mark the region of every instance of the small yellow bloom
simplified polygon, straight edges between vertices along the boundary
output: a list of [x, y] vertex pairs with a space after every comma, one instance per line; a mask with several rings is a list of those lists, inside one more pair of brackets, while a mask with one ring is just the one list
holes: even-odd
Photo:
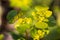
[[41, 33], [42, 35], [42, 30], [38, 30], [38, 34], [40, 34]]
[[32, 19], [30, 18], [25, 18], [26, 23], [30, 24], [32, 21]]
[[50, 11], [46, 11], [45, 13], [45, 17], [47, 17], [47, 18], [51, 16], [52, 14], [52, 12]]
[[38, 30], [38, 35], [39, 33], [40, 38], [43, 38], [45, 34], [46, 33], [40, 30]]
[[34, 40], [39, 40], [39, 36], [40, 35], [36, 34], [33, 39]]
[[19, 18], [17, 22], [18, 23], [22, 23], [23, 19], [24, 18]]
[[49, 30], [45, 30], [43, 31], [47, 34], [49, 34], [50, 31]]
[[22, 17], [21, 19], [20, 17], [15, 23], [15, 28], [17, 28], [23, 21]]
[[40, 16], [44, 16], [44, 15], [43, 11], [40, 11], [36, 13]]
[[46, 17], [44, 16], [49, 17], [52, 15], [52, 12], [48, 10], [49, 8], [48, 7], [36, 6], [35, 9], [37, 12], [37, 14], [41, 15], [39, 16], [43, 16]]
[[43, 17], [39, 17], [39, 22], [41, 22], [46, 18]]

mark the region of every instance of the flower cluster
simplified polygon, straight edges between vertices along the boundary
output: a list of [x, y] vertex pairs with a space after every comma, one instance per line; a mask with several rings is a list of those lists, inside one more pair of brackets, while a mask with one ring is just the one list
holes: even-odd
[[31, 12], [34, 20], [36, 21], [35, 24], [36, 27], [39, 28], [43, 28], [41, 27], [45, 28], [48, 27], [47, 21], [48, 23], [49, 20], [48, 19], [52, 14], [53, 13], [49, 10], [48, 9], [50, 8], [46, 7], [37, 6], [34, 8], [36, 9]]
[[[49, 8], [48, 7], [41, 7], [41, 6], [37, 6], [34, 8], [34, 10], [30, 11], [30, 14], [27, 13], [29, 15], [31, 14], [31, 17], [24, 16], [25, 14], [23, 12], [22, 13], [20, 13], [14, 17], [13, 21], [16, 21], [16, 23], [15, 23], [15, 27], [17, 31], [20, 32], [20, 33], [23, 32], [24, 33], [28, 28], [32, 34], [31, 30], [30, 29], [32, 29], [32, 27], [35, 27], [35, 28], [33, 28], [34, 29], [36, 28], [39, 29], [39, 30], [36, 31], [36, 33], [34, 33], [32, 38], [33, 38], [33, 40], [39, 40], [40, 38], [43, 38], [45, 36], [45, 34], [47, 35], [47, 34], [49, 34], [49, 30], [45, 30], [45, 28], [48, 28], [48, 26], [49, 26], [47, 22], [49, 22], [48, 18], [52, 15], [52, 12], [50, 10], [48, 10]], [[41, 28], [42, 30], [40, 30]], [[16, 20], [17, 20], [17, 21]], [[44, 29], [44, 30], [43, 29]]]
[[38, 30], [36, 34], [34, 34], [33, 40], [39, 40], [44, 37], [45, 34], [49, 34], [49, 30], [45, 30], [41, 31], [43, 30]]
[[25, 18], [27, 17], [23, 18], [19, 18], [17, 22], [16, 20], [15, 27], [16, 28], [21, 25], [25, 24], [30, 25], [32, 23], [32, 19], [30, 18]]

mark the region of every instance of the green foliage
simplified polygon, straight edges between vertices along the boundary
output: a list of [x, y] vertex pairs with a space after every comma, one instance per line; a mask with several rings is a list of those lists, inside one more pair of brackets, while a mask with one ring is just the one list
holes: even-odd
[[30, 27], [30, 25], [26, 24], [21, 24], [19, 25], [21, 26], [17, 27], [17, 31], [19, 31], [19, 33], [25, 33], [27, 29], [31, 28]]
[[35, 24], [36, 28], [41, 28], [41, 29], [49, 27], [48, 26], [48, 24], [43, 22], [38, 22]]
[[2, 34], [0, 34], [0, 40], [3, 40], [4, 35]]
[[36, 5], [47, 6], [51, 5], [49, 4], [54, 0], [33, 0], [35, 6]]
[[16, 14], [17, 16], [17, 11], [15, 10], [11, 10], [7, 15], [7, 19], [10, 23], [11, 21]]
[[51, 27], [54, 27], [56, 25], [56, 21], [54, 17], [52, 15], [49, 19], [48, 25]]
[[46, 40], [59, 40], [60, 38], [60, 30], [58, 33], [58, 31], [60, 28], [56, 28], [52, 30], [51, 30], [49, 34], [43, 39]]

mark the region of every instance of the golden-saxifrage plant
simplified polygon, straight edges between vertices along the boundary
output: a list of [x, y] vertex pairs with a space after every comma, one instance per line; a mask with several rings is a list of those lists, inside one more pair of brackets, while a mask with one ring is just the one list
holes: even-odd
[[[29, 0], [10, 0], [10, 2], [11, 4], [10, 4], [11, 7], [17, 7], [17, 8], [21, 8], [21, 9], [18, 14], [16, 14], [17, 12], [16, 10], [13, 10], [9, 12], [9, 14], [7, 15], [7, 18], [9, 20], [10, 23], [14, 23], [15, 22], [15, 26], [14, 26], [15, 28], [18, 32], [21, 35], [23, 36], [25, 32], [26, 33], [26, 30], [28, 32], [27, 30], [29, 30], [29, 33], [27, 35], [30, 35], [31, 38], [33, 38], [33, 40], [39, 40], [45, 36], [49, 34], [50, 30], [48, 29], [49, 25], [48, 25], [49, 19], [47, 19], [51, 17], [52, 14], [52, 11], [50, 11], [48, 6], [40, 6], [40, 5], [39, 6], [35, 6], [32, 9], [31, 4], [32, 4], [32, 0], [29, 1]], [[13, 15], [11, 16], [11, 14]], [[11, 17], [13, 17], [12, 19]], [[19, 39], [21, 39], [20, 37]], [[25, 10], [27, 10], [25, 11]], [[28, 11], [28, 10], [30, 10]], [[14, 16], [14, 15], [16, 15]], [[13, 14], [12, 14], [13, 13]], [[11, 16], [11, 17], [10, 16]]]
[[[30, 30], [30, 36], [33, 38], [33, 40], [36, 40], [36, 39], [39, 40], [40, 38], [43, 38], [44, 36], [50, 33], [49, 32], [50, 30], [46, 30], [46, 27], [48, 29], [49, 25], [48, 25], [49, 20], [48, 19], [52, 15], [52, 12], [48, 10], [49, 8], [47, 7], [36, 6], [32, 11], [28, 12], [25, 14], [22, 12], [22, 13], [19, 13], [16, 16], [15, 15], [12, 21], [10, 20], [11, 22], [15, 22], [15, 28], [20, 34], [24, 34], [26, 32], [26, 30]], [[15, 21], [16, 21], [16, 22]]]

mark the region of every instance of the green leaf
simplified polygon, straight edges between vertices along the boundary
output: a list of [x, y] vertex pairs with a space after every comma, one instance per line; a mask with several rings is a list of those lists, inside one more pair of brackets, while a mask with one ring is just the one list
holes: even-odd
[[12, 18], [13, 20], [13, 18], [17, 13], [17, 11], [15, 10], [11, 10], [7, 15], [7, 19], [9, 22]]
[[31, 37], [33, 38], [36, 33], [37, 35], [37, 31], [34, 27], [30, 32]]
[[17, 29], [18, 32], [23, 33], [28, 29], [30, 28], [30, 25], [26, 24], [20, 24], [20, 25]]
[[38, 28], [39, 28], [43, 29], [48, 27], [48, 24], [44, 22], [37, 22], [36, 24], [35, 22], [35, 27]]
[[56, 21], [54, 17], [52, 15], [49, 19], [48, 25], [51, 27], [54, 27], [56, 25]]

